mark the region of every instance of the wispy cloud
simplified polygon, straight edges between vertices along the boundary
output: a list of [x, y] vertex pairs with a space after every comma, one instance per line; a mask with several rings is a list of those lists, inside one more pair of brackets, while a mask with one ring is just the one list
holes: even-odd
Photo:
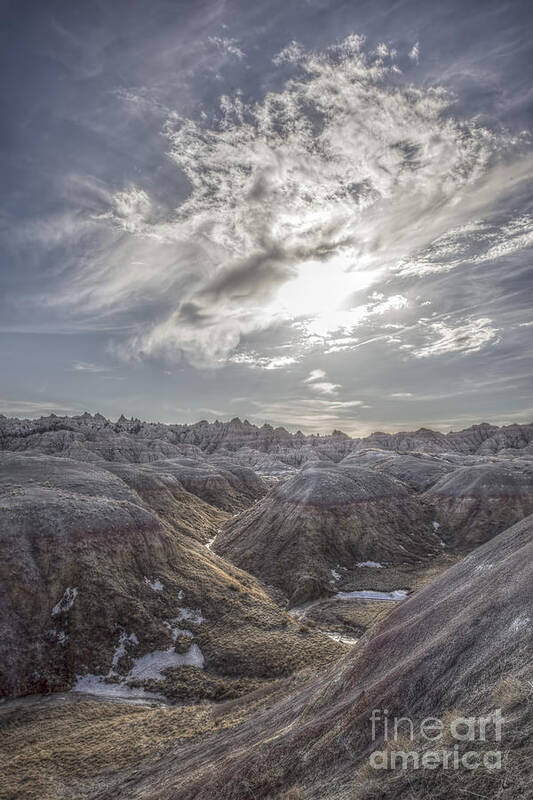
[[241, 60], [243, 59], [245, 55], [242, 49], [238, 45], [238, 41], [232, 38], [216, 36], [211, 36], [208, 40], [210, 44], [217, 48], [223, 53]]
[[[163, 357], [202, 366], [218, 366], [228, 359], [272, 370], [293, 362], [272, 359], [267, 353], [240, 355], [234, 351], [248, 336], [281, 324], [293, 325], [292, 358], [298, 360], [311, 340], [329, 354], [362, 346], [373, 337], [360, 340], [355, 330], [383, 316], [403, 314], [410, 302], [400, 291], [385, 297], [383, 290], [393, 276], [413, 276], [459, 267], [462, 235], [470, 242], [483, 234], [484, 218], [501, 198], [533, 175], [533, 160], [524, 154], [522, 138], [482, 127], [477, 119], [454, 119], [451, 97], [439, 86], [416, 87], [397, 77], [395, 48], [382, 42], [374, 52], [364, 51], [364, 38], [354, 35], [322, 52], [309, 52], [293, 41], [273, 61], [293, 74], [279, 91], [270, 91], [259, 101], [246, 103], [241, 92], [221, 97], [217, 116], [186, 118], [170, 112], [164, 127], [171, 158], [189, 182], [189, 195], [172, 213], [158, 218], [152, 198], [142, 185], [132, 185], [108, 197], [106, 210], [94, 216], [100, 224], [112, 226], [113, 238], [48, 301], [101, 319], [102, 314], [130, 313], [137, 321], [137, 333], [115, 347], [114, 353], [127, 358]], [[479, 258], [495, 258], [531, 244], [531, 220], [521, 216], [493, 229]], [[212, 37], [212, 45], [239, 59], [240, 50], [231, 38]], [[438, 354], [445, 346], [413, 348], [413, 356]], [[435, 327], [434, 336], [447, 340], [455, 336]], [[408, 54], [413, 61], [419, 58], [418, 42]]]
[[47, 416], [52, 413], [61, 414], [68, 414], [77, 413], [77, 409], [73, 407], [51, 401], [40, 401], [12, 400], [0, 398], [0, 413], [8, 416], [33, 418], [39, 416]]
[[312, 384], [311, 387], [312, 390], [320, 394], [332, 395], [336, 395], [341, 387], [339, 384], [335, 384], [331, 382], [327, 381], [317, 381]]
[[245, 365], [268, 370], [279, 369], [295, 364], [298, 360], [290, 356], [262, 356], [256, 353], [235, 353], [229, 359], [232, 363]]
[[341, 385], [324, 380], [327, 376], [325, 371], [321, 369], [313, 369], [303, 381], [304, 384], [308, 384], [310, 389], [317, 394], [326, 395], [337, 395], [342, 387]]
[[326, 372], [321, 369], [314, 369], [309, 373], [308, 377], [304, 379], [304, 383], [312, 383], [320, 380], [326, 377]]
[[428, 343], [420, 347], [413, 347], [413, 354], [418, 358], [425, 358], [431, 356], [454, 352], [467, 353], [477, 352], [486, 345], [497, 340], [498, 330], [493, 326], [491, 318], [479, 318], [467, 320], [462, 324], [454, 327], [444, 322], [429, 323], [425, 328], [425, 335]]
[[149, 221], [152, 208], [150, 199], [145, 190], [132, 186], [125, 190], [118, 192], [111, 197], [111, 207], [109, 211], [97, 216], [96, 219], [110, 219], [120, 228], [129, 233], [144, 233], [146, 230], [146, 226]]
[[108, 371], [106, 367], [96, 364], [89, 362], [79, 361], [75, 361], [72, 366], [72, 370], [78, 372], [98, 373], [102, 373]]
[[416, 63], [419, 63], [420, 55], [420, 46], [418, 40], [412, 47], [409, 53], [409, 58]]

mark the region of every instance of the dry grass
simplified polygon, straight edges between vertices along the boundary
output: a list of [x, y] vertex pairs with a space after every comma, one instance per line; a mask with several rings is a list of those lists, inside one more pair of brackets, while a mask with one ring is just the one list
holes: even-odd
[[99, 773], [109, 770], [117, 773], [126, 768], [133, 768], [141, 761], [156, 757], [179, 741], [184, 741], [207, 733], [214, 727], [209, 706], [192, 706], [176, 708], [152, 708], [92, 701], [71, 700], [28, 707], [11, 714], [9, 720], [2, 720], [2, 748], [0, 759], [1, 778], [0, 797], [6, 800], [45, 800], [62, 796], [67, 786], [80, 782], [86, 783]]
[[144, 767], [178, 744], [209, 736], [216, 731], [236, 725], [268, 703], [281, 691], [286, 689], [285, 682], [271, 685], [239, 702], [223, 704], [217, 707], [207, 703], [177, 707], [163, 706], [149, 707], [76, 698], [51, 698], [27, 704], [23, 702], [0, 715], [1, 740], [0, 765], [2, 780], [0, 787], [0, 800], [45, 800], [90, 797], [99, 789], [109, 787], [125, 773], [135, 772], [142, 762]]
[[[280, 680], [260, 683], [259, 687], [245, 695], [214, 704], [206, 702], [180, 706], [136, 705], [70, 696], [54, 695], [39, 699], [29, 698], [12, 703], [0, 710], [0, 769], [2, 776], [0, 787], [0, 800], [79, 800], [92, 797], [103, 790], [113, 795], [113, 787], [126, 777], [148, 769], [151, 765], [177, 745], [208, 738], [216, 732], [236, 726], [252, 715], [259, 713], [315, 674], [308, 669]], [[286, 800], [304, 800], [303, 795], [289, 793]], [[183, 683], [184, 688], [190, 684], [188, 677]]]
[[295, 786], [290, 789], [281, 796], [279, 800], [305, 800], [305, 797], [302, 791], [299, 787]]

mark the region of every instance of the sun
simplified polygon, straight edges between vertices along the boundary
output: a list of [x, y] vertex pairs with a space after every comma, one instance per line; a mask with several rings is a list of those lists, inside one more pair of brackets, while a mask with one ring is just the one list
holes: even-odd
[[327, 261], [309, 260], [299, 265], [295, 276], [280, 287], [273, 302], [276, 312], [294, 320], [303, 318], [312, 319], [324, 333], [343, 327], [348, 315], [353, 318], [353, 311], [351, 307], [351, 300], [354, 293], [365, 289], [374, 283], [377, 277], [377, 270], [359, 269], [355, 267], [355, 260], [352, 253], [339, 252]]

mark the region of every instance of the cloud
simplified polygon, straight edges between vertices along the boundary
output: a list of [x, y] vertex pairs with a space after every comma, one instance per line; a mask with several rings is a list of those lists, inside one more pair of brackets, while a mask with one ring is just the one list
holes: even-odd
[[277, 356], [273, 357], [261, 356], [256, 353], [235, 353], [229, 359], [232, 363], [243, 364], [268, 370], [279, 369], [296, 363], [298, 359], [288, 356]]
[[78, 372], [101, 373], [107, 371], [107, 368], [100, 365], [88, 362], [80, 361], [75, 361], [72, 366], [72, 370]]
[[209, 42], [223, 53], [235, 57], [240, 60], [244, 59], [245, 54], [238, 46], [238, 41], [232, 38], [216, 36], [207, 37]]
[[308, 384], [313, 391], [319, 394], [332, 395], [336, 395], [341, 387], [342, 386], [322, 379], [326, 378], [326, 372], [321, 369], [313, 369], [303, 381], [304, 384]]
[[421, 276], [447, 272], [463, 266], [467, 263], [474, 264], [497, 260], [530, 248], [533, 244], [533, 215], [529, 213], [521, 213], [508, 219], [490, 220], [475, 220], [467, 224], [453, 228], [432, 242], [430, 246], [418, 253], [411, 259], [399, 261], [394, 270], [404, 276]]
[[312, 390], [321, 394], [334, 395], [338, 393], [338, 390], [342, 387], [338, 384], [336, 384], [326, 381], [316, 381], [311, 386]]
[[498, 330], [492, 324], [492, 320], [488, 318], [469, 319], [462, 324], [453, 327], [445, 322], [435, 322], [427, 324], [426, 331], [427, 344], [413, 349], [413, 353], [417, 358], [421, 358], [455, 352], [468, 353], [477, 352], [490, 343], [496, 343], [498, 339]]
[[[106, 211], [96, 217], [101, 225], [111, 226], [112, 234], [49, 301], [93, 318], [125, 312], [136, 321], [136, 332], [113, 350], [125, 358], [161, 357], [200, 366], [221, 366], [250, 335], [284, 325], [293, 325], [293, 358], [298, 360], [313, 338], [328, 354], [363, 345], [354, 329], [405, 311], [409, 300], [402, 293], [362, 300], [361, 293], [386, 286], [392, 276], [449, 269], [461, 227], [475, 224], [508, 192], [532, 175], [533, 160], [522, 157], [523, 139], [482, 127], [477, 119], [454, 119], [451, 97], [439, 86], [417, 87], [400, 81], [394, 69], [395, 52], [383, 42], [375, 53], [364, 51], [364, 38], [354, 35], [322, 52], [307, 51], [293, 42], [273, 60], [290, 74], [282, 88], [255, 102], [246, 102], [241, 92], [222, 96], [217, 114], [192, 119], [170, 112], [164, 127], [170, 158], [189, 183], [189, 194], [162, 220], [154, 212], [154, 203], [143, 185], [130, 186], [110, 197]], [[525, 247], [531, 240], [528, 220], [500, 228], [486, 248], [486, 258]], [[264, 352], [244, 362], [254, 366], [276, 363]], [[216, 48], [237, 49], [234, 40], [213, 37]], [[410, 52], [418, 57], [418, 44]]]
[[99, 217], [102, 218], [108, 218], [112, 220], [121, 228], [130, 233], [143, 232], [149, 219], [152, 208], [150, 199], [146, 192], [138, 187], [133, 186], [126, 190], [118, 192], [112, 197], [112, 209], [106, 214]]
[[273, 424], [279, 424], [295, 429], [300, 429], [306, 432], [327, 431], [340, 428], [353, 435], [358, 435], [361, 429], [359, 425], [355, 426], [354, 422], [368, 407], [364, 401], [360, 399], [343, 401], [330, 398], [326, 399], [318, 398], [283, 398], [278, 400], [252, 400], [250, 404], [255, 410], [250, 415], [250, 419], [260, 424], [265, 420], [269, 420]]
[[326, 372], [321, 369], [315, 369], [310, 372], [308, 376], [304, 381], [304, 383], [311, 383], [322, 379], [326, 377]]
[[349, 334], [358, 326], [376, 316], [381, 316], [392, 310], [398, 311], [407, 307], [408, 303], [407, 298], [401, 295], [396, 295], [386, 298], [382, 294], [374, 293], [369, 303], [346, 310], [324, 312], [320, 312], [313, 318], [305, 320], [300, 324], [307, 333], [328, 338], [330, 347], [335, 344], [346, 344], [350, 341], [350, 337], [330, 340], [329, 335], [335, 333], [342, 333]]
[[54, 401], [36, 401], [0, 399], [0, 413], [7, 416], [35, 418], [38, 416], [47, 416], [53, 413], [60, 414], [70, 414], [77, 413], [77, 409], [73, 407], [55, 403]]
[[409, 58], [416, 63], [419, 63], [420, 52], [420, 48], [418, 40], [412, 47], [409, 53]]
[[304, 48], [294, 40], [288, 45], [273, 58], [273, 62], [277, 67], [285, 62], [296, 63], [305, 58], [305, 53]]

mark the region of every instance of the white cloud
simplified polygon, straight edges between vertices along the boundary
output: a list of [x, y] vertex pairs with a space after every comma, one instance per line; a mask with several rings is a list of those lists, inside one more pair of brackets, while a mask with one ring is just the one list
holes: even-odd
[[96, 218], [103, 219], [109, 218], [120, 228], [130, 233], [142, 233], [146, 228], [152, 209], [151, 201], [147, 193], [143, 189], [133, 186], [128, 189], [118, 192], [111, 197], [111, 209], [107, 212], [96, 217]]
[[268, 370], [279, 369], [297, 363], [297, 358], [286, 356], [277, 356], [273, 357], [261, 356], [256, 353], [234, 353], [229, 359], [232, 363], [243, 364]]
[[[305, 52], [294, 42], [275, 60], [289, 70], [294, 63], [297, 74], [278, 92], [268, 92], [262, 100], [247, 105], [240, 93], [221, 98], [218, 121], [211, 123], [169, 115], [164, 129], [172, 158], [188, 180], [191, 192], [172, 217], [159, 222], [154, 216], [152, 200], [143, 188], [135, 185], [115, 194], [100, 222], [109, 222], [123, 234], [75, 275], [65, 289], [49, 301], [96, 317], [119, 310], [135, 314], [147, 302], [158, 308], [174, 306], [140, 323], [137, 333], [115, 350], [127, 357], [159, 356], [213, 367], [228, 359], [245, 336], [286, 321], [295, 323], [294, 358], [300, 359], [302, 334], [323, 338], [322, 347], [330, 352], [351, 346], [347, 340], [358, 325], [382, 314], [400, 312], [408, 301], [400, 295], [361, 304], [358, 293], [383, 284], [397, 265], [417, 264], [418, 255], [459, 226], [479, 218], [502, 194], [532, 174], [532, 161], [512, 159], [516, 142], [511, 135], [482, 128], [478, 120], [454, 120], [446, 91], [438, 87], [417, 87], [391, 80], [394, 53], [383, 44], [378, 54], [364, 53], [362, 36], [351, 36], [323, 53]], [[529, 231], [504, 234], [520, 248], [528, 241]], [[219, 39], [216, 47], [235, 48], [233, 40]]]
[[477, 318], [468, 320], [454, 327], [444, 322], [428, 323], [426, 327], [426, 336], [428, 343], [413, 350], [414, 355], [418, 358], [422, 358], [454, 352], [468, 353], [477, 352], [489, 343], [496, 343], [498, 339], [498, 330], [492, 324], [492, 320], [488, 318]]
[[394, 269], [401, 275], [421, 276], [445, 272], [461, 267], [466, 263], [481, 263], [502, 258], [529, 248], [533, 245], [533, 214], [521, 214], [507, 222], [498, 224], [483, 220], [476, 220], [470, 223], [453, 228], [432, 242], [430, 246], [408, 259], [399, 262]]
[[341, 387], [339, 384], [335, 384], [327, 381], [318, 381], [311, 384], [312, 390], [321, 394], [335, 395]]
[[325, 371], [321, 369], [314, 369], [309, 373], [308, 377], [303, 380], [303, 384], [308, 384], [311, 390], [319, 394], [332, 395], [338, 394], [338, 390], [342, 388], [340, 384], [336, 384], [323, 379], [327, 377]]
[[376, 48], [376, 52], [379, 57], [383, 59], [388, 57], [393, 59], [397, 55], [397, 51], [385, 43], [379, 43]]
[[326, 377], [326, 372], [321, 369], [315, 369], [310, 372], [308, 376], [304, 381], [304, 383], [311, 383], [322, 379]]
[[327, 337], [330, 348], [336, 343], [341, 346], [348, 345], [350, 341], [358, 341], [347, 337], [343, 340], [338, 338], [331, 340], [328, 335], [338, 332], [350, 333], [359, 325], [375, 316], [380, 316], [390, 311], [398, 311], [407, 307], [408, 299], [401, 295], [396, 295], [386, 298], [382, 295], [374, 294], [368, 304], [358, 306], [347, 310], [333, 311], [318, 314], [313, 318], [304, 321], [300, 324], [306, 332], [318, 336]]
[[285, 62], [296, 63], [304, 58], [305, 54], [304, 47], [295, 41], [293, 41], [288, 45], [273, 58], [273, 63], [277, 66]]
[[77, 409], [72, 407], [54, 403], [54, 401], [33, 401], [0, 399], [0, 413], [7, 416], [35, 418], [39, 416], [47, 416], [52, 413], [68, 415], [69, 414], [77, 413]]
[[240, 60], [244, 58], [244, 53], [238, 46], [237, 40], [225, 37], [214, 36], [208, 38], [208, 41], [222, 52], [231, 56], [233, 56]]
[[419, 63], [420, 51], [420, 49], [419, 42], [416, 42], [412, 47], [409, 53], [409, 58], [416, 63]]
[[100, 373], [108, 371], [105, 367], [93, 363], [81, 361], [74, 361], [72, 368], [75, 371], [79, 372]]

